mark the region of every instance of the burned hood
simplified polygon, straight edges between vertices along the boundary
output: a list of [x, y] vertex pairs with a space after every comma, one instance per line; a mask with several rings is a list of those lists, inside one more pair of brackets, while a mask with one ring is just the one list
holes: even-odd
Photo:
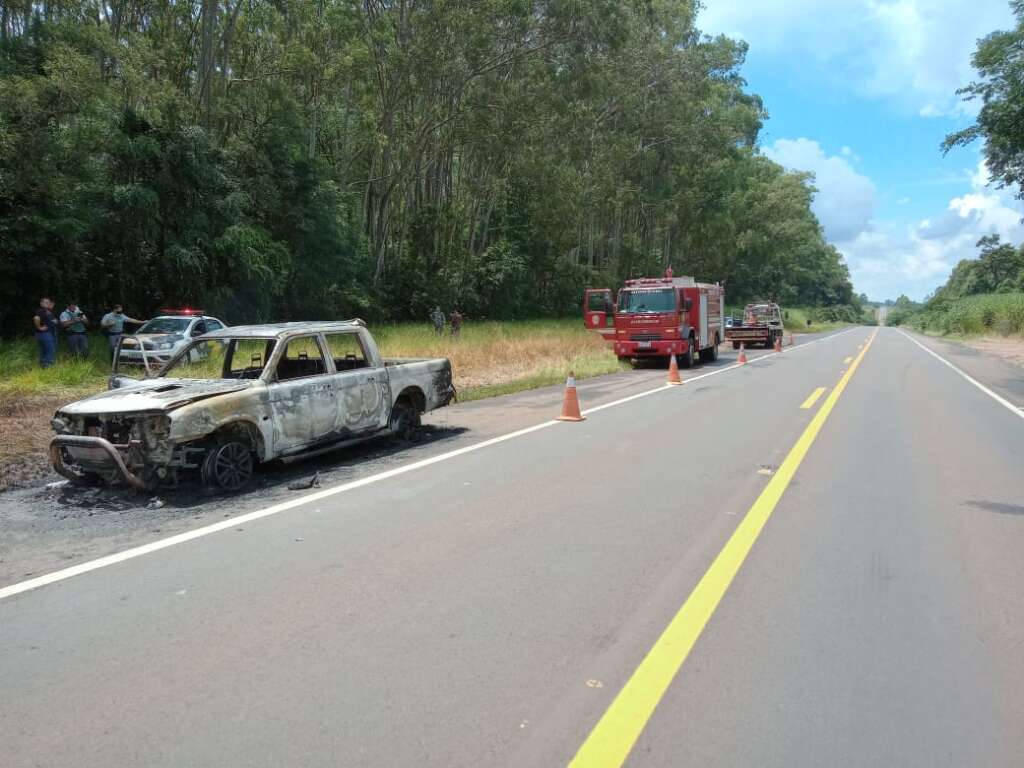
[[259, 382], [252, 381], [169, 379], [157, 378], [104, 392], [64, 406], [59, 412], [70, 415], [87, 415], [155, 411], [168, 411], [195, 401], [250, 388]]

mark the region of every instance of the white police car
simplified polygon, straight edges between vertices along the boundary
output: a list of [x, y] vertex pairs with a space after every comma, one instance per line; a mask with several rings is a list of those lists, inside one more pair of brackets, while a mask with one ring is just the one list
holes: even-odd
[[[222, 321], [204, 314], [198, 310], [165, 310], [166, 314], [159, 315], [147, 321], [136, 333], [124, 336], [121, 341], [117, 362], [124, 364], [142, 364], [146, 363], [150, 366], [161, 366], [168, 361], [194, 338], [213, 331], [226, 327]], [[193, 350], [193, 354], [201, 354], [202, 345]]]

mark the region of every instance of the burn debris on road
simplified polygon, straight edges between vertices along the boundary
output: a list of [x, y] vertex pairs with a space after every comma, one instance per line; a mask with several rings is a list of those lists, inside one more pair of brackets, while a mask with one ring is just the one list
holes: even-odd
[[316, 472], [309, 480], [290, 483], [287, 487], [290, 490], [304, 490], [321, 487], [319, 472]]

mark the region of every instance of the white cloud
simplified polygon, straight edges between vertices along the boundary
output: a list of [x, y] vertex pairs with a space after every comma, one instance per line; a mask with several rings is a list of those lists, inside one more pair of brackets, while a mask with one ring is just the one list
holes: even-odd
[[[816, 141], [799, 138], [778, 140], [762, 150], [765, 155], [789, 169], [813, 172], [818, 191], [813, 206], [827, 237], [844, 254], [857, 292], [866, 292], [873, 299], [894, 298], [902, 292], [918, 301], [943, 283], [957, 262], [977, 255], [976, 242], [983, 236], [994, 233], [1015, 244], [1024, 241], [1021, 204], [1013, 197], [1017, 189], [997, 189], [990, 186], [988, 171], [983, 161], [970, 173], [962, 177], [966, 192], [949, 200], [944, 209], [927, 218], [911, 222], [878, 220], [876, 210], [876, 188], [871, 179], [857, 172], [846, 158], [857, 156], [852, 149], [844, 147], [838, 155], [828, 155]], [[899, 205], [910, 202], [908, 198], [901, 198]]]
[[1021, 204], [1014, 197], [1015, 189], [995, 189], [988, 186], [988, 173], [982, 161], [968, 180], [970, 191], [949, 201], [946, 210], [933, 217], [909, 224], [873, 221], [869, 227], [852, 239], [835, 243], [847, 259], [856, 289], [876, 299], [894, 298], [902, 292], [919, 301], [944, 282], [960, 259], [977, 257], [976, 242], [985, 235], [998, 234], [1005, 240], [1018, 245], [1024, 238]]
[[815, 176], [815, 185], [818, 190], [813, 206], [829, 240], [842, 241], [852, 239], [868, 227], [874, 214], [876, 189], [871, 180], [855, 171], [847, 159], [855, 156], [851, 148], [845, 146], [841, 151], [842, 156], [828, 156], [817, 142], [804, 138], [794, 140], [780, 139], [770, 146], [763, 149], [765, 155], [788, 169], [813, 172]]
[[749, 41], [755, 53], [787, 56], [822, 74], [836, 88], [875, 98], [887, 99], [926, 118], [968, 112], [976, 107], [962, 102], [954, 92], [975, 76], [969, 61], [977, 39], [995, 30], [1012, 26], [1013, 17], [1005, 0], [873, 0], [759, 0], [755, 2], [736, 2], [732, 0], [706, 0], [707, 7], [698, 20], [702, 29], [711, 34], [724, 33]]

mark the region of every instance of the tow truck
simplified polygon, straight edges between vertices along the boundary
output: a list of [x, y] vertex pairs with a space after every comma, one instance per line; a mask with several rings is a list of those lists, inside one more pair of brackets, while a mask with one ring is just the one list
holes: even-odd
[[743, 321], [740, 325], [734, 324], [730, 327], [726, 328], [725, 335], [726, 340], [731, 342], [734, 349], [738, 349], [741, 343], [748, 347], [760, 344], [767, 348], [773, 347], [777, 340], [782, 341], [784, 330], [782, 314], [779, 306], [772, 302], [748, 303], [744, 310]]
[[584, 299], [584, 319], [586, 327], [602, 335], [620, 360], [628, 360], [634, 365], [643, 358], [667, 358], [675, 354], [681, 367], [690, 367], [698, 357], [703, 362], [710, 362], [718, 359], [718, 345], [725, 339], [724, 316], [724, 288], [718, 283], [700, 283], [690, 276], [675, 276], [670, 266], [662, 277], [627, 280], [614, 301], [611, 289], [586, 289]]

